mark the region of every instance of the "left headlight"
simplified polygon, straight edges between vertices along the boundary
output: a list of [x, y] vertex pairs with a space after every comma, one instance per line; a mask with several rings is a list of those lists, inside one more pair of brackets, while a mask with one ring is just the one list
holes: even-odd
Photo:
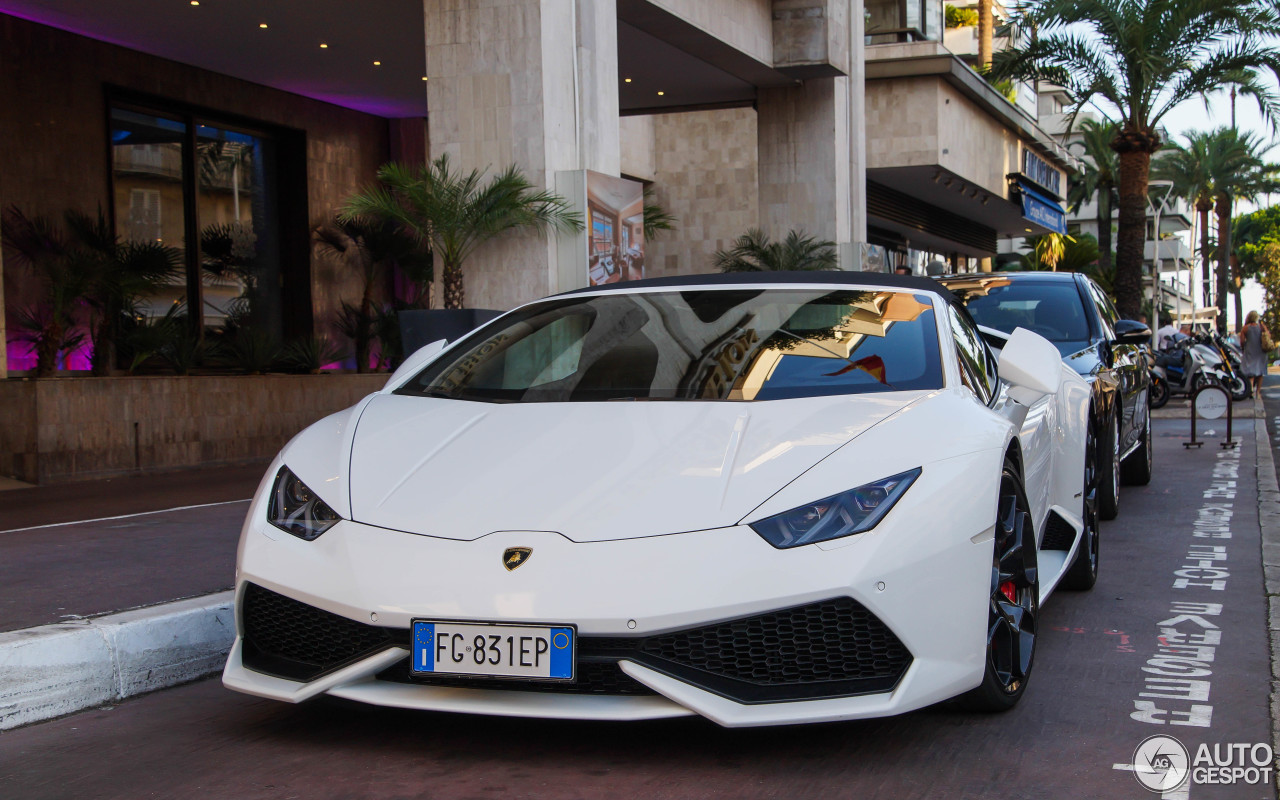
[[282, 467], [277, 474], [272, 490], [268, 511], [268, 520], [275, 526], [291, 534], [308, 541], [316, 539], [340, 520], [339, 516], [286, 467]]
[[751, 527], [774, 547], [782, 549], [835, 539], [869, 530], [882, 519], [921, 473], [921, 467], [864, 485], [830, 497], [751, 523]]

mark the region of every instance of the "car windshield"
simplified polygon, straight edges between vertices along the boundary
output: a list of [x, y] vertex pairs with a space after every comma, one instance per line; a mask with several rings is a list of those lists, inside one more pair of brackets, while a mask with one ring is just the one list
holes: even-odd
[[1073, 281], [1028, 280], [1024, 281], [991, 275], [969, 280], [946, 282], [947, 288], [963, 301], [971, 315], [978, 324], [1010, 334], [1018, 327], [1029, 329], [1054, 343], [1063, 356], [1080, 351], [1089, 345], [1090, 335], [1082, 298]]
[[621, 400], [717, 400], [746, 401], [941, 388], [942, 371], [931, 296], [904, 291], [808, 289], [734, 289], [724, 289], [566, 296], [530, 305], [477, 330], [407, 383], [396, 393], [495, 402], [575, 402]]

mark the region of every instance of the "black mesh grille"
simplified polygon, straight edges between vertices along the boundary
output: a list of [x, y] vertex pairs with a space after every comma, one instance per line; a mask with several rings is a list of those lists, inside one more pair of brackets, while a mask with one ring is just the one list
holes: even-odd
[[399, 638], [391, 630], [361, 623], [308, 605], [253, 584], [248, 584], [242, 597], [241, 612], [244, 627], [243, 662], [247, 668], [289, 679], [307, 681], [392, 645]]
[[1076, 531], [1068, 522], [1056, 513], [1050, 513], [1041, 545], [1041, 550], [1069, 550], [1076, 539]]
[[[911, 655], [899, 639], [873, 614], [849, 597], [836, 599], [651, 637], [579, 637], [575, 683], [409, 675], [408, 657], [378, 674], [381, 680], [469, 688], [604, 695], [647, 695], [653, 692], [621, 671], [618, 660], [630, 660], [739, 702], [752, 703], [857, 695], [891, 690], [911, 663]], [[408, 647], [408, 631], [365, 625], [249, 584], [242, 600], [244, 665], [252, 670], [305, 682], [391, 646]]]
[[795, 699], [863, 693], [891, 689], [912, 660], [907, 648], [876, 616], [850, 598], [840, 598], [645, 639], [636, 660], [743, 702]]
[[434, 676], [410, 676], [408, 657], [377, 675], [379, 679], [396, 682], [448, 687], [536, 692], [601, 695], [653, 695], [652, 690], [623, 673], [616, 661], [578, 661], [574, 682], [561, 682]]

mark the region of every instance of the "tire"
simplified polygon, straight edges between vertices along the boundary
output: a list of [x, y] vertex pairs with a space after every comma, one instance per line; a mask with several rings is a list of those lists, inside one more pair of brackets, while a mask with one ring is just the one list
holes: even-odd
[[1238, 375], [1233, 375], [1229, 377], [1225, 387], [1228, 391], [1233, 401], [1242, 401], [1249, 398], [1251, 394], [1251, 388], [1250, 383]]
[[1110, 432], [1108, 435], [1096, 437], [1095, 441], [1098, 446], [1099, 483], [1098, 504], [1099, 516], [1101, 520], [1111, 520], [1117, 518], [1119, 507], [1119, 471], [1120, 467], [1119, 450], [1120, 435], [1119, 430], [1119, 419], [1115, 424], [1107, 426]]
[[1158, 409], [1163, 407], [1168, 403], [1170, 396], [1168, 384], [1166, 380], [1153, 375], [1151, 380], [1149, 394], [1149, 404], [1151, 409]]
[[1201, 371], [1196, 373], [1192, 380], [1192, 385], [1193, 391], [1210, 385], [1218, 385], [1216, 378]]
[[959, 698], [960, 705], [975, 711], [1000, 712], [1013, 708], [1025, 692], [1034, 659], [1038, 610], [1038, 565], [1036, 540], [1024, 490], [1014, 464], [1006, 458], [1002, 473], [995, 531], [988, 603], [988, 626], [985, 644], [985, 668], [982, 683]]
[[1074, 559], [1060, 583], [1066, 589], [1084, 591], [1092, 589], [1096, 582], [1098, 573], [1099, 541], [1100, 528], [1098, 503], [1099, 485], [1099, 472], [1097, 468], [1099, 450], [1097, 446], [1095, 430], [1092, 420], [1089, 425], [1086, 443], [1082, 517], [1084, 527], [1081, 540]]
[[1144, 486], [1149, 484], [1153, 473], [1152, 455], [1153, 443], [1151, 420], [1148, 411], [1142, 430], [1139, 446], [1121, 462], [1121, 480], [1124, 485]]

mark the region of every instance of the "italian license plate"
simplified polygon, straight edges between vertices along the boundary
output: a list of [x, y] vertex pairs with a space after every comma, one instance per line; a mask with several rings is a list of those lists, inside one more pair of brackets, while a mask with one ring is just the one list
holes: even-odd
[[444, 674], [489, 677], [572, 681], [574, 677], [575, 651], [575, 629], [570, 626], [543, 626], [414, 620], [412, 626], [412, 672], [419, 674]]

